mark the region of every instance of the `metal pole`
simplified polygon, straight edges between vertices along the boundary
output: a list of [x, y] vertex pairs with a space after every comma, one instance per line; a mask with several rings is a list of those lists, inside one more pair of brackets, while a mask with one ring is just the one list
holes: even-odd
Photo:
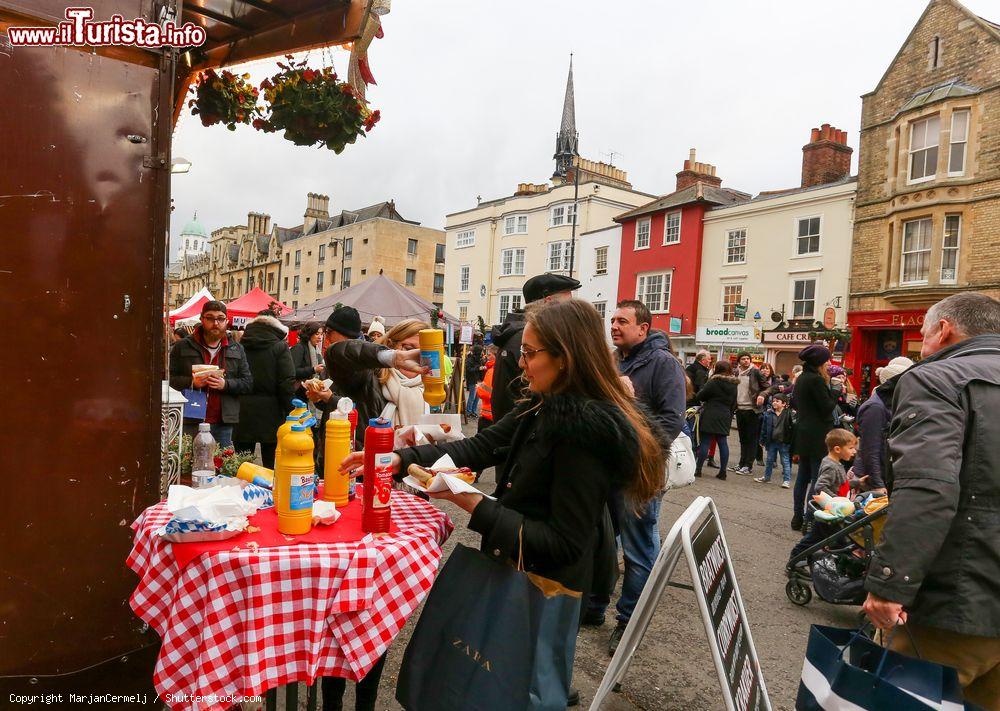
[[574, 172], [574, 209], [571, 236], [570, 259], [569, 278], [573, 277], [575, 254], [575, 244], [578, 207], [579, 171], [578, 161], [575, 161]]

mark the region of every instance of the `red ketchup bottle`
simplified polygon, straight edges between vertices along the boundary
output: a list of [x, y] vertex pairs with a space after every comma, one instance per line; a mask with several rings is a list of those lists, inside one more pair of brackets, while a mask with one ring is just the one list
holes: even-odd
[[394, 439], [394, 432], [391, 421], [380, 418], [372, 418], [365, 432], [362, 527], [365, 533], [388, 533], [390, 529], [391, 511], [390, 502], [392, 487], [392, 458]]

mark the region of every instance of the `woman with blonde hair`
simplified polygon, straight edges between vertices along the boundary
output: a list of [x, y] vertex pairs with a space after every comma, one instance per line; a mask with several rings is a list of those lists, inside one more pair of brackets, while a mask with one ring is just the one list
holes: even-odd
[[[663, 491], [665, 463], [656, 435], [622, 382], [606, 342], [602, 318], [590, 303], [576, 299], [528, 309], [520, 352], [526, 391], [511, 413], [470, 439], [396, 451], [392, 463], [398, 479], [404, 477], [410, 464], [430, 465], [447, 453], [457, 466], [480, 470], [497, 466], [496, 501], [479, 494], [430, 494], [434, 498], [445, 498], [471, 514], [468, 526], [482, 535], [482, 552], [502, 564], [515, 561], [523, 554], [523, 569], [558, 583], [574, 600], [575, 613], [561, 622], [555, 636], [566, 643], [548, 659], [561, 683], [558, 694], [540, 707], [565, 709], [578, 627], [580, 594], [589, 593], [595, 569], [595, 550], [611, 525], [605, 506], [613, 489], [623, 489], [630, 506], [637, 508]], [[358, 452], [344, 461], [342, 468], [351, 469], [363, 460]], [[601, 562], [613, 552], [602, 547]]]
[[[395, 405], [392, 421], [394, 426], [405, 426], [417, 424], [420, 416], [430, 411], [423, 399], [423, 385], [420, 372], [401, 370], [394, 368], [382, 368], [377, 373], [378, 380], [387, 403]], [[392, 326], [377, 342], [394, 350], [411, 350], [419, 348], [419, 331], [431, 328], [428, 323], [415, 319], [406, 319]]]

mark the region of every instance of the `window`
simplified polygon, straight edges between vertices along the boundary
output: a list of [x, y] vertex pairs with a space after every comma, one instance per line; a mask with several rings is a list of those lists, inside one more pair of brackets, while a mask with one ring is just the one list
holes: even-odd
[[951, 121], [950, 148], [948, 174], [954, 176], [965, 174], [966, 148], [967, 144], [970, 112], [967, 110], [953, 111]]
[[243, 282], [242, 278], [241, 278], [237, 280], [237, 289], [240, 294], [244, 293], [243, 292]]
[[635, 250], [649, 248], [650, 238], [650, 220], [648, 219], [637, 221], [636, 227]]
[[460, 286], [459, 291], [464, 293], [469, 291], [470, 277], [470, 266], [466, 265], [460, 266]]
[[941, 283], [953, 284], [957, 282], [957, 275], [961, 222], [961, 215], [946, 215], [942, 249], [942, 258], [940, 279]]
[[189, 239], [185, 239], [185, 248], [186, 250], [190, 248], [190, 241]]
[[330, 283], [333, 287], [336, 283], [336, 270], [331, 270], [330, 273]]
[[505, 249], [501, 251], [501, 276], [520, 275], [524, 275], [524, 261], [525, 249]]
[[444, 275], [440, 274], [435, 274], [433, 280], [433, 290], [435, 294], [444, 294]]
[[287, 291], [288, 289], [288, 276], [284, 277], [284, 290]]
[[335, 241], [332, 241], [331, 246], [332, 252], [332, 256], [336, 257], [338, 254], [339, 243]]
[[607, 274], [608, 262], [608, 247], [605, 246], [595, 248], [595, 274], [600, 275]]
[[511, 215], [506, 217], [505, 216], [504, 229], [504, 235], [517, 234], [527, 234], [527, 215]]
[[440, 243], [435, 245], [435, 264], [441, 264], [445, 263], [445, 255], [446, 245]]
[[672, 272], [657, 273], [640, 275], [637, 280], [636, 299], [642, 302], [654, 313], [663, 313], [669, 311]]
[[407, 254], [411, 256], [416, 256], [417, 252], [417, 244], [418, 244], [416, 239], [408, 239], [407, 248]]
[[292, 307], [293, 309], [297, 309], [298, 307], [298, 301], [296, 300], [295, 299], [292, 303]]
[[294, 264], [297, 269], [301, 266], [301, 250], [296, 250], [295, 253], [295, 260]]
[[820, 250], [820, 217], [810, 217], [798, 219], [797, 246], [796, 254], [800, 256], [805, 255], [818, 254]]
[[416, 277], [416, 270], [410, 269], [406, 269], [405, 274], [405, 285], [411, 287], [415, 285]]
[[736, 317], [736, 306], [742, 303], [742, 284], [726, 285], [723, 288], [723, 297], [722, 301], [723, 311], [723, 322], [733, 322], [738, 320]]
[[361, 268], [361, 275], [364, 276], [367, 274], [367, 269], [363, 268], [362, 270]]
[[267, 276], [267, 291], [273, 293], [274, 291], [274, 274], [270, 272]]
[[606, 319], [606, 302], [596, 302], [592, 304], [598, 312], [602, 320]]
[[285, 266], [289, 266], [290, 262], [290, 253], [286, 253], [285, 256]]
[[664, 238], [663, 243], [665, 245], [680, 243], [681, 211], [676, 211], [667, 214], [665, 218]]
[[300, 290], [300, 277], [296, 274], [293, 279], [293, 294], [299, 294]]
[[726, 264], [740, 264], [746, 262], [746, 229], [729, 230], [727, 236], [726, 259]]
[[322, 270], [316, 274], [316, 291], [323, 291], [324, 287], [324, 278], [325, 274]]
[[551, 209], [550, 216], [550, 226], [554, 227], [573, 224], [577, 208], [575, 204], [556, 205]]
[[503, 323], [509, 311], [521, 308], [522, 296], [520, 293], [504, 293], [499, 295], [499, 304], [498, 323]]
[[460, 321], [468, 321], [468, 303], [466, 302], [464, 303], [459, 303], [458, 309], [459, 313], [458, 313]]
[[346, 238], [344, 241], [344, 258], [351, 258], [353, 253], [353, 238]]
[[570, 241], [549, 242], [548, 249], [547, 271], [557, 271], [568, 270], [570, 267]]
[[909, 182], [932, 179], [936, 172], [938, 156], [940, 121], [939, 116], [933, 116], [927, 119], [911, 123], [910, 140], [910, 161]]
[[815, 314], [816, 279], [793, 280], [793, 318], [813, 318]]
[[318, 248], [318, 264], [323, 265], [325, 262], [326, 244], [320, 244]]
[[928, 45], [928, 69], [934, 69], [941, 66], [941, 52], [942, 48], [941, 44], [941, 40], [939, 36], [934, 36]]
[[346, 289], [351, 286], [351, 268], [347, 267], [342, 270], [342, 282], [341, 286]]
[[926, 283], [928, 278], [930, 257], [932, 222], [931, 218], [922, 219], [905, 222], [902, 249], [902, 274], [901, 283]]
[[[306, 277], [305, 279], [305, 283], [310, 283], [310, 277]], [[252, 285], [251, 283], [251, 287], [252, 289]]]
[[[456, 234], [456, 248], [465, 248], [474, 246], [475, 242], [475, 231], [463, 231]], [[506, 230], [506, 223], [505, 228]]]

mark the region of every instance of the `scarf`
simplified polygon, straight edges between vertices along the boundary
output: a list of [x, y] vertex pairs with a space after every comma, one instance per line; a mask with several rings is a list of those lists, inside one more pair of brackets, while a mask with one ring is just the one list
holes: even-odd
[[389, 378], [382, 387], [382, 393], [388, 403], [395, 405], [395, 411], [392, 416], [393, 426], [405, 426], [417, 424], [421, 415], [429, 411], [423, 398], [423, 388], [422, 379], [419, 375], [408, 378], [395, 369], [391, 369]]

